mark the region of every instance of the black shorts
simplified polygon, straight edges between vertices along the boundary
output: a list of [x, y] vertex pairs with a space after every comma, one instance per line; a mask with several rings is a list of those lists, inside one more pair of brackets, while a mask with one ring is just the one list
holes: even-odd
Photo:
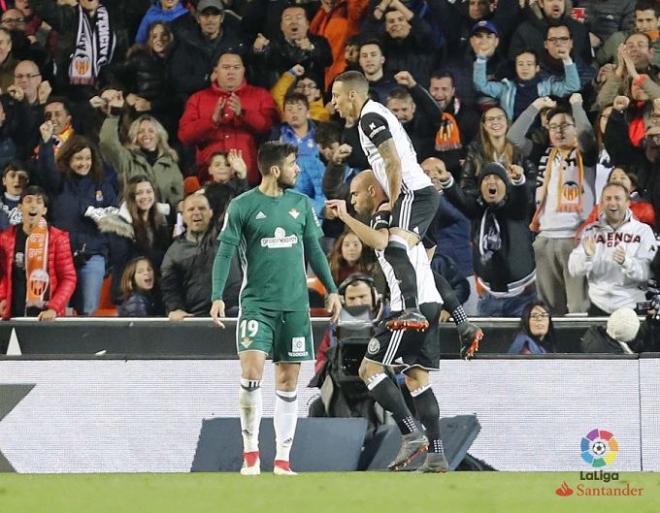
[[427, 370], [437, 370], [439, 366], [440, 345], [439, 340], [438, 320], [442, 305], [435, 303], [420, 304], [420, 310], [429, 322], [429, 328], [425, 331], [404, 330], [392, 331], [385, 327], [386, 318], [379, 324], [374, 335], [368, 345], [365, 359], [386, 366], [404, 370], [411, 367], [420, 367]]
[[424, 188], [413, 191], [403, 187], [401, 192], [395, 204], [390, 223], [391, 228], [395, 227], [403, 229], [417, 234], [421, 239], [425, 234], [437, 212], [439, 201], [439, 194], [433, 186], [429, 186]]

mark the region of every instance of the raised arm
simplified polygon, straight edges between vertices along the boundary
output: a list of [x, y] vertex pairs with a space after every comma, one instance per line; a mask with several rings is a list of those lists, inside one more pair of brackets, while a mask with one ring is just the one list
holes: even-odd
[[551, 108], [556, 106], [556, 102], [547, 97], [541, 97], [533, 101], [520, 115], [511, 126], [507, 134], [507, 139], [513, 144], [520, 149], [524, 156], [528, 157], [534, 152], [534, 144], [526, 135], [534, 122], [541, 109], [547, 107]]

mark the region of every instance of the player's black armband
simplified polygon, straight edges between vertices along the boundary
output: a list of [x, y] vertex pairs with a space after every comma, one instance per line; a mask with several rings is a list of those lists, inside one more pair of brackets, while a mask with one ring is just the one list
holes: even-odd
[[377, 147], [384, 142], [392, 138], [386, 119], [378, 114], [370, 112], [363, 115], [360, 119], [360, 127], [364, 133], [371, 141]]
[[387, 210], [383, 210], [377, 212], [372, 216], [370, 224], [371, 228], [376, 230], [385, 229], [389, 229], [391, 220], [391, 212]]

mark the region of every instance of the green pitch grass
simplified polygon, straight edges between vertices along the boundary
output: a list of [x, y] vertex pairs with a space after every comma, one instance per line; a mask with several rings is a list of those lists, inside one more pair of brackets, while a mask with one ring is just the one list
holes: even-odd
[[[411, 472], [381, 473], [310, 473], [293, 477], [278, 477], [267, 475], [249, 478], [227, 473], [172, 474], [34, 475], [0, 474], [0, 512], [5, 513], [203, 513], [231, 512], [242, 513], [411, 513], [421, 512], [437, 513], [533, 513], [574, 512], [623, 513], [631, 511], [642, 513], [660, 511], [660, 473], [621, 473], [619, 482], [582, 482], [590, 486], [643, 487], [643, 495], [639, 497], [577, 497], [578, 473], [546, 473], [458, 472], [442, 475], [417, 475]], [[563, 480], [576, 491], [570, 497], [560, 497], [554, 492]]]

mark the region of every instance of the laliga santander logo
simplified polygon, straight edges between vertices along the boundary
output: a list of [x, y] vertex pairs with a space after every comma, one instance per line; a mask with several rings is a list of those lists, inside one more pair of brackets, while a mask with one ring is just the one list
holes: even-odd
[[564, 481], [563, 481], [560, 487], [555, 490], [555, 493], [559, 496], [563, 497], [567, 497], [573, 494], [574, 490]]
[[581, 455], [583, 460], [595, 468], [599, 468], [613, 463], [616, 458], [619, 449], [618, 444], [612, 433], [604, 430], [594, 429], [581, 439]]

